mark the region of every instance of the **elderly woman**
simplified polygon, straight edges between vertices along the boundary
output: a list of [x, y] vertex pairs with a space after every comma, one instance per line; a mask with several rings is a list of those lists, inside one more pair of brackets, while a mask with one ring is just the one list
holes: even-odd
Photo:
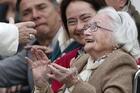
[[[53, 93], [48, 83], [43, 83], [46, 82], [45, 72], [49, 78], [55, 79], [65, 84], [60, 91], [60, 93], [132, 93], [132, 82], [134, 73], [138, 70], [137, 69], [136, 61], [140, 56], [140, 51], [137, 38], [137, 30], [135, 24], [133, 20], [127, 13], [123, 12], [117, 12], [112, 8], [107, 8], [100, 10], [91, 22], [83, 27], [83, 30], [85, 38], [86, 43], [84, 47], [84, 48], [87, 53], [88, 54], [85, 54], [81, 55], [71, 62], [73, 62], [70, 68], [68, 69], [67, 69], [58, 65], [54, 63], [48, 64], [47, 68], [47, 72], [44, 69], [44, 74], [39, 73], [39, 74], [34, 74], [34, 79], [35, 78], [39, 75], [43, 75], [42, 80], [44, 80], [45, 81], [36, 80], [35, 83], [36, 88], [34, 93]], [[38, 53], [43, 56], [43, 59], [50, 61], [45, 56], [42, 51], [38, 50], [37, 54]], [[33, 64], [31, 60], [29, 62], [32, 67], [34, 73], [35, 73], [35, 67]], [[46, 64], [46, 61], [41, 61], [43, 62], [39, 64]], [[38, 59], [40, 59], [40, 56], [38, 56]]]
[[[60, 92], [63, 93], [132, 93], [132, 82], [134, 73], [137, 71], [136, 59], [140, 57], [139, 47], [137, 39], [137, 30], [134, 22], [130, 16], [127, 13], [123, 12], [117, 12], [112, 8], [106, 8], [101, 10], [100, 10], [91, 22], [83, 28], [86, 43], [84, 48], [85, 50], [88, 54], [84, 54], [78, 57], [77, 59], [73, 60], [73, 63], [70, 69], [67, 69], [56, 64], [55, 63], [49, 64], [48, 68], [50, 71], [46, 73], [49, 78], [55, 79], [60, 81], [64, 83], [65, 85]], [[49, 86], [45, 87], [44, 88], [41, 82], [36, 85], [40, 90], [34, 92], [43, 93], [54, 93], [50, 90]], [[75, 69], [75, 68], [77, 69], [77, 74]]]

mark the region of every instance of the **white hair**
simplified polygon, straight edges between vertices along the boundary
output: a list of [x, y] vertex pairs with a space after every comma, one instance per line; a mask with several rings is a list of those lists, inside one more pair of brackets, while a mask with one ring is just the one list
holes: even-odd
[[127, 12], [123, 12], [119, 11], [118, 12], [114, 9], [110, 7], [106, 7], [108, 8], [101, 9], [97, 14], [98, 16], [98, 14], [102, 14], [106, 15], [110, 20], [111, 18], [110, 23], [107, 23], [110, 25], [113, 32], [114, 37], [113, 35], [113, 37], [115, 41], [116, 44], [118, 45], [122, 45], [122, 47], [121, 48], [128, 52], [136, 59], [140, 58], [140, 49], [138, 41], [138, 33], [136, 25], [134, 21], [131, 17]]

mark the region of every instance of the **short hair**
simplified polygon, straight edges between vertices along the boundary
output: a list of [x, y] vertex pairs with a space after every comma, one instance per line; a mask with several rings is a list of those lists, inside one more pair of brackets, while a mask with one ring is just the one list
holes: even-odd
[[113, 38], [114, 42], [118, 45], [124, 50], [128, 52], [136, 59], [140, 58], [140, 49], [138, 41], [138, 33], [136, 25], [134, 21], [131, 17], [127, 12], [118, 11], [118, 13], [114, 8], [110, 7], [107, 7], [109, 8], [101, 9], [97, 14], [97, 15], [102, 14], [106, 15], [110, 20], [110, 22], [108, 23], [111, 27], [113, 32]]
[[[21, 10], [20, 9], [20, 4], [22, 0], [17, 0], [16, 7], [17, 11]], [[55, 7], [59, 5], [56, 0], [48, 0], [53, 3]]]
[[66, 11], [67, 8], [71, 2], [80, 1], [82, 1], [90, 4], [93, 8], [94, 9], [97, 11], [100, 9], [105, 7], [106, 5], [104, 1], [100, 0], [63, 0], [60, 5], [61, 15], [61, 17], [64, 27], [68, 34], [69, 35], [68, 27], [67, 24]]

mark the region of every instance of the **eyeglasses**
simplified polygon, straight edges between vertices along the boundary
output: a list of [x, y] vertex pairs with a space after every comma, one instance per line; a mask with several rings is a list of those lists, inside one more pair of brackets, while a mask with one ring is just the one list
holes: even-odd
[[100, 22], [94, 22], [90, 23], [84, 26], [82, 30], [84, 31], [82, 32], [89, 30], [87, 31], [93, 32], [95, 32], [99, 29], [97, 28], [103, 29], [107, 31], [113, 32], [112, 31], [112, 30], [102, 27], [97, 24]]

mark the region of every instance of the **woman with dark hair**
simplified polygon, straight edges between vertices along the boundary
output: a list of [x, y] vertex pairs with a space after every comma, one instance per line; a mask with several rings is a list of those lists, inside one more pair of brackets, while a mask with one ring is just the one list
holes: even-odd
[[61, 8], [61, 18], [63, 22], [65, 28], [68, 33], [69, 33], [67, 22], [67, 17], [66, 13], [67, 9], [71, 2], [80, 1], [82, 1], [90, 4], [91, 7], [96, 11], [97, 11], [102, 8], [106, 6], [106, 5], [105, 1], [101, 0], [63, 0], [61, 3], [60, 10]]

